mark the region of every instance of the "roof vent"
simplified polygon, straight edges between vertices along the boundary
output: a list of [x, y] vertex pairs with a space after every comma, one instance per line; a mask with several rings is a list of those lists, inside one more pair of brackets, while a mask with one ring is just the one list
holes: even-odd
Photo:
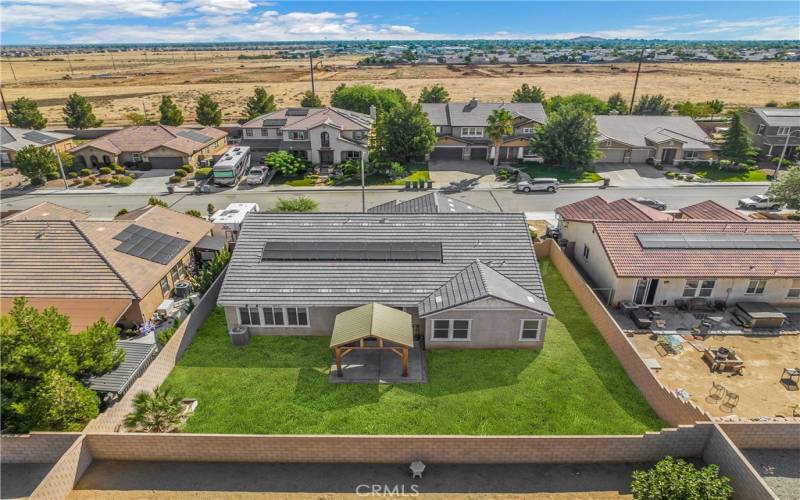
[[442, 303], [443, 300], [441, 295], [437, 295], [436, 297], [435, 295], [435, 302], [438, 303]]
[[321, 293], [331, 293], [332, 291], [332, 289], [328, 288], [320, 288], [318, 291]]
[[293, 291], [293, 289], [291, 288], [283, 288], [279, 290], [281, 294], [282, 293], [292, 293]]

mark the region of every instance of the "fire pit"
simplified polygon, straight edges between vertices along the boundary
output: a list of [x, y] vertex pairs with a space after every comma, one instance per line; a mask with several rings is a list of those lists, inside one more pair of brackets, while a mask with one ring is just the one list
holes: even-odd
[[731, 352], [727, 348], [721, 347], [719, 348], [718, 348], [715, 354], [715, 360], [718, 361], [723, 361], [727, 360], [730, 356]]

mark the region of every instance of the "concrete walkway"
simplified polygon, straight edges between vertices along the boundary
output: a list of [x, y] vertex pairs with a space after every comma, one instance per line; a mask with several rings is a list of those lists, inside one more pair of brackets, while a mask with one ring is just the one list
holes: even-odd
[[409, 351], [408, 377], [402, 377], [402, 362], [400, 357], [393, 352], [386, 350], [354, 350], [344, 357], [342, 365], [343, 377], [338, 377], [336, 373], [335, 357], [332, 363], [329, 378], [329, 383], [336, 384], [348, 383], [383, 384], [427, 383], [428, 379], [424, 352], [417, 341], [416, 347]]

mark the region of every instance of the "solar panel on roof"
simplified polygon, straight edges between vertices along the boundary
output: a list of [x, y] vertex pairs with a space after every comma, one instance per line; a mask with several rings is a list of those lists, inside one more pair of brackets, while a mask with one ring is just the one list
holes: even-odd
[[262, 256], [262, 260], [267, 261], [369, 261], [441, 262], [442, 258], [441, 242], [360, 242], [338, 241], [268, 241], [265, 245]]
[[177, 135], [182, 137], [187, 138], [196, 142], [204, 143], [212, 140], [212, 138], [198, 132], [190, 130], [183, 131], [177, 132]]
[[262, 125], [265, 126], [282, 126], [286, 124], [288, 120], [284, 119], [264, 119]]
[[55, 139], [47, 135], [37, 131], [30, 131], [22, 134], [23, 139], [40, 144], [49, 144], [57, 141]]
[[636, 237], [643, 249], [686, 249], [697, 250], [701, 249], [750, 250], [800, 250], [800, 242], [792, 234], [755, 234], [733, 233], [664, 233], [660, 234], [646, 233], [637, 233]]
[[132, 224], [112, 238], [122, 242], [114, 249], [120, 252], [164, 265], [169, 263], [187, 245], [189, 241], [152, 230], [138, 225]]
[[306, 108], [288, 108], [285, 113], [286, 116], [307, 116], [309, 110]]

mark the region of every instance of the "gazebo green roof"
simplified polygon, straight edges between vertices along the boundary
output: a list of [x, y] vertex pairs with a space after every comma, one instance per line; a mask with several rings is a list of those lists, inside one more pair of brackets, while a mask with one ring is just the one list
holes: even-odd
[[403, 311], [377, 303], [370, 303], [341, 313], [336, 316], [330, 346], [335, 347], [344, 345], [366, 337], [375, 337], [401, 345], [410, 347], [414, 346], [411, 315]]

